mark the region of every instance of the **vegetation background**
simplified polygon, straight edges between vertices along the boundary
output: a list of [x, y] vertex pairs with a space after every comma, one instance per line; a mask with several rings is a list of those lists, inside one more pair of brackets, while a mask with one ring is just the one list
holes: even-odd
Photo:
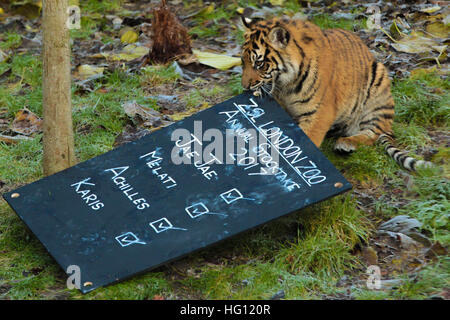
[[[149, 59], [152, 47], [152, 18], [159, 1], [82, 0], [70, 2], [80, 7], [81, 28], [71, 30], [72, 46], [72, 93], [76, 154], [80, 162], [104, 153], [123, 143], [133, 140], [242, 92], [240, 81], [239, 53], [243, 38], [240, 15], [247, 8], [247, 13], [267, 17], [284, 15], [301, 19], [308, 18], [323, 28], [341, 28], [354, 31], [361, 36], [377, 58], [389, 67], [393, 81], [392, 89], [396, 104], [395, 132], [399, 145], [421, 158], [433, 161], [438, 166], [412, 174], [401, 170], [384, 152], [380, 146], [363, 147], [349, 156], [336, 155], [331, 149], [333, 139], [326, 140], [322, 147], [323, 152], [354, 186], [353, 191], [255, 229], [223, 243], [124, 282], [94, 291], [86, 295], [66, 288], [67, 276], [5, 202], [0, 199], [0, 299], [350, 299], [449, 299], [449, 165], [449, 86], [448, 73], [449, 9], [447, 1], [379, 1], [377, 6], [361, 4], [357, 1], [234, 0], [226, 1], [166, 1], [170, 9], [187, 29], [194, 53], [160, 65]], [[41, 178], [42, 174], [41, 0], [0, 1], [0, 192], [4, 193]], [[419, 222], [421, 227], [381, 231], [382, 223], [400, 214]], [[367, 268], [376, 264], [381, 270], [381, 289], [369, 289]], [[207, 52], [220, 53], [208, 62]]]

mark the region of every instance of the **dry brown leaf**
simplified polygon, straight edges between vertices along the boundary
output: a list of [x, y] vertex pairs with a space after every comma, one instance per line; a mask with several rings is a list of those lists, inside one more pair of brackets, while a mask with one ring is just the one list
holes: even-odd
[[171, 124], [174, 122], [168, 121], [163, 119], [164, 115], [163, 115], [157, 111], [139, 104], [135, 101], [130, 101], [132, 102], [127, 102], [123, 104], [123, 108], [125, 112], [128, 116], [134, 120], [137, 120], [138, 124], [148, 128], [152, 128], [163, 127]]
[[122, 105], [123, 108], [125, 112], [129, 117], [133, 118], [137, 115], [138, 115], [144, 120], [151, 118], [151, 117], [160, 116], [159, 112], [153, 109], [143, 106], [139, 104], [135, 101], [130, 101], [132, 102], [127, 102]]
[[21, 135], [13, 136], [0, 135], [0, 142], [3, 142], [7, 144], [14, 144], [24, 140], [32, 140], [32, 138], [25, 136]]
[[22, 134], [28, 136], [33, 134], [37, 132], [42, 132], [42, 120], [38, 117], [32, 112], [26, 108], [25, 108], [16, 113], [15, 118], [11, 126], [11, 130], [17, 133]]

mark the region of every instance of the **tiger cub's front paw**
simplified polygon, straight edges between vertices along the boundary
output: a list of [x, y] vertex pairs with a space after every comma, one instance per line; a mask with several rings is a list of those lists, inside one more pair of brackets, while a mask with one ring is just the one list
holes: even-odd
[[339, 152], [348, 153], [355, 151], [357, 147], [354, 142], [350, 139], [346, 137], [340, 137], [336, 142], [335, 147], [334, 145], [334, 150]]

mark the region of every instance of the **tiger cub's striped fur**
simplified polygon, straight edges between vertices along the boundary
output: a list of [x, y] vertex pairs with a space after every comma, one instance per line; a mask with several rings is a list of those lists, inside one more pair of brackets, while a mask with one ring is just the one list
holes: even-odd
[[242, 55], [243, 67], [242, 84], [245, 89], [271, 94], [292, 117], [315, 144], [319, 147], [328, 131], [340, 135], [335, 146], [336, 151], [353, 152], [360, 144], [371, 145], [381, 136], [389, 154], [406, 169], [414, 170], [416, 165], [423, 165], [424, 161], [418, 162], [388, 143], [394, 115], [394, 102], [391, 94], [388, 73], [383, 64], [376, 62], [372, 54], [360, 38], [350, 32], [339, 29], [323, 30], [308, 21], [280, 19], [266, 20], [243, 17], [243, 22], [246, 29]]

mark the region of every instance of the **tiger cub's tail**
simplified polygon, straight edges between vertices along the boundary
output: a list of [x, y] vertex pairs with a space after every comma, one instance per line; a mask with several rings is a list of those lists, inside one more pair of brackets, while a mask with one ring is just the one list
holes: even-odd
[[378, 138], [377, 142], [383, 145], [386, 152], [390, 156], [402, 167], [410, 171], [416, 171], [417, 168], [429, 167], [433, 167], [433, 165], [430, 161], [418, 160], [412, 157], [408, 156], [407, 152], [396, 147], [392, 136], [385, 134], [381, 134]]

